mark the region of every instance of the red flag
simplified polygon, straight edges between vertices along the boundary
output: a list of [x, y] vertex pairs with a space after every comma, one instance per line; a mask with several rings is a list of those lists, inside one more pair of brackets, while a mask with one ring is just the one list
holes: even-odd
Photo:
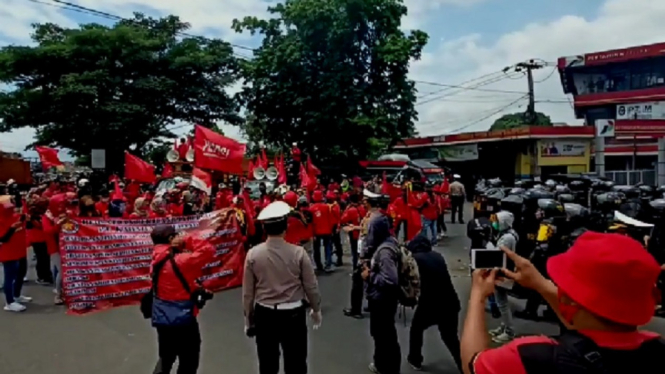
[[195, 129], [194, 147], [195, 151], [195, 158], [194, 165], [199, 168], [214, 170], [235, 174], [243, 174], [242, 163], [245, 152], [246, 146], [232, 139], [226, 137], [204, 127], [197, 125]]
[[308, 157], [307, 162], [307, 172], [310, 176], [311, 175], [317, 176], [321, 174], [321, 173], [320, 169], [315, 166], [312, 162], [310, 157]]
[[39, 155], [40, 161], [45, 172], [52, 167], [59, 167], [64, 165], [59, 159], [58, 154], [58, 150], [52, 148], [40, 146], [36, 146], [35, 149]]
[[265, 148], [261, 147], [261, 152], [258, 158], [259, 160], [259, 166], [265, 169], [267, 169], [268, 165], [268, 161], [266, 153]]
[[173, 170], [172, 166], [168, 163], [165, 163], [163, 167], [162, 173], [161, 176], [163, 178], [168, 178], [172, 176], [174, 171]]
[[286, 170], [284, 162], [284, 156], [282, 153], [278, 158], [276, 166], [279, 172], [278, 180], [277, 180], [279, 184], [285, 184], [287, 183], [287, 179]]
[[192, 176], [191, 180], [190, 185], [210, 195], [211, 195], [212, 185], [212, 178], [210, 174], [198, 168], [194, 168], [192, 172]]
[[253, 175], [255, 167], [256, 167], [254, 159], [249, 161], [248, 170], [248, 180], [253, 180]]
[[125, 179], [132, 180], [143, 183], [154, 183], [156, 180], [155, 171], [155, 167], [139, 158], [130, 154], [129, 152], [125, 151], [125, 173], [124, 175]]
[[299, 174], [301, 182], [301, 188], [303, 188], [308, 189], [310, 182], [310, 178], [303, 164], [301, 162]]
[[118, 177], [114, 175], [113, 177], [114, 187], [114, 192], [111, 197], [111, 200], [126, 200], [124, 196], [124, 194], [120, 186], [120, 182]]

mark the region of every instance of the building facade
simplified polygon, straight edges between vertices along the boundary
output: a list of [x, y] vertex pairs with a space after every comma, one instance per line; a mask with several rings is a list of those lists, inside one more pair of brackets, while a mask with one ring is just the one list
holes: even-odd
[[488, 131], [406, 139], [394, 147], [397, 151], [408, 155], [412, 159], [426, 159], [450, 167], [454, 172], [464, 175], [472, 174], [478, 178], [500, 178], [506, 181], [556, 174], [575, 174], [586, 173], [591, 170], [590, 158], [595, 130], [591, 127], [579, 126], [573, 127], [567, 126], [553, 127], [524, 126], [519, 128], [497, 131]]
[[584, 119], [587, 125], [596, 127], [596, 138], [592, 152], [594, 170], [600, 174], [610, 177], [620, 184], [633, 184], [641, 182], [648, 184], [665, 183], [665, 170], [661, 173], [660, 182], [658, 176], [659, 155], [663, 159], [663, 151], [659, 152], [659, 145], [665, 150], [662, 138], [665, 134], [665, 43], [648, 45], [559, 58], [558, 67], [564, 92], [573, 96], [573, 105], [577, 118]]

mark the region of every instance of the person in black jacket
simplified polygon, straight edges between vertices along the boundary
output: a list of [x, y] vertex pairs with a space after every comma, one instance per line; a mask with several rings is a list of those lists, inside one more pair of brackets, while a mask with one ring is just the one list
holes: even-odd
[[452, 282], [444, 257], [439, 253], [432, 250], [431, 241], [421, 233], [408, 243], [408, 247], [418, 265], [421, 285], [421, 292], [411, 325], [410, 334], [410, 346], [407, 358], [410, 365], [416, 370], [421, 370], [423, 358], [421, 351], [423, 343], [423, 334], [426, 329], [434, 325], [438, 327], [441, 337], [451, 354], [458, 368], [462, 373], [460, 349], [460, 343], [458, 335], [458, 315], [461, 309], [459, 299]]

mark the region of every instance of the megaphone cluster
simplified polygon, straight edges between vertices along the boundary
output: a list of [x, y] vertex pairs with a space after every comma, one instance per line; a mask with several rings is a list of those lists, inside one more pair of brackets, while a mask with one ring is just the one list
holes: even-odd
[[273, 181], [278, 179], [279, 175], [279, 171], [275, 166], [271, 166], [266, 169], [262, 167], [256, 167], [253, 171], [253, 176], [255, 180], [259, 180], [266, 179], [270, 181]]

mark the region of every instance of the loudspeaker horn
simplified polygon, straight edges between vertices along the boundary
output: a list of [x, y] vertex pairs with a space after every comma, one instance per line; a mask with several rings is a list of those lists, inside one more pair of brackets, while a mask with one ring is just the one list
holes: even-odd
[[179, 159], [179, 155], [177, 151], [173, 149], [169, 150], [166, 156], [166, 158], [168, 162], [177, 162]]
[[272, 166], [268, 168], [265, 173], [268, 180], [273, 181], [277, 179], [279, 175], [279, 171], [276, 167]]
[[189, 162], [194, 162], [195, 154], [194, 148], [192, 148], [190, 147], [186, 154], [186, 160]]
[[260, 167], [256, 167], [253, 171], [253, 176], [255, 180], [260, 180], [265, 178], [266, 174], [266, 172], [264, 168]]

